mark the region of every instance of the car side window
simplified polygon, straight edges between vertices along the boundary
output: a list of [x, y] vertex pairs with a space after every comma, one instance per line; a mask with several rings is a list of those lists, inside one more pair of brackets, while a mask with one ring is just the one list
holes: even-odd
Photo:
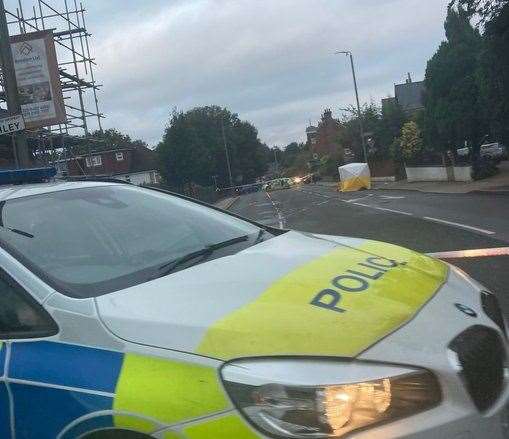
[[37, 338], [50, 336], [58, 333], [58, 328], [55, 322], [43, 307], [38, 303], [19, 285], [9, 276], [5, 273], [0, 271], [0, 340], [20, 339]]

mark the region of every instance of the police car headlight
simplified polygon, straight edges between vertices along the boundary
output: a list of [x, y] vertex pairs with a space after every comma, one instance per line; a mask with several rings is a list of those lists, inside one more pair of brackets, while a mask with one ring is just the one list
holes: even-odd
[[231, 399], [248, 421], [264, 434], [280, 438], [340, 438], [352, 432], [407, 417], [434, 407], [441, 402], [441, 389], [435, 376], [426, 370], [359, 362], [340, 362], [332, 360], [252, 359], [228, 363], [221, 371], [225, 387]]

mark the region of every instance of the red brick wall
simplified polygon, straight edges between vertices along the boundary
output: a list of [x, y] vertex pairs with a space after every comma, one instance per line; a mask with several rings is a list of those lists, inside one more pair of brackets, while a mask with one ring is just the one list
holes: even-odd
[[116, 151], [111, 151], [113, 152], [99, 153], [92, 154], [92, 156], [100, 156], [102, 161], [101, 166], [87, 167], [85, 157], [69, 161], [68, 164], [69, 175], [83, 175], [80, 166], [87, 175], [95, 174], [96, 175], [111, 175], [121, 173], [128, 173], [131, 168], [132, 155], [132, 151], [118, 151], [123, 153], [125, 159], [121, 161], [116, 160]]

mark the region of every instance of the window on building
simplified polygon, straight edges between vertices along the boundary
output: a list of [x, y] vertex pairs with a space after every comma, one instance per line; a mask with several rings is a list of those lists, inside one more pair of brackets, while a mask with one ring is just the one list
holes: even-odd
[[95, 156], [87, 157], [86, 158], [86, 166], [89, 167], [93, 167], [102, 166], [102, 159], [100, 155]]
[[115, 156], [117, 161], [122, 161], [124, 160], [124, 156], [123, 152], [117, 152]]

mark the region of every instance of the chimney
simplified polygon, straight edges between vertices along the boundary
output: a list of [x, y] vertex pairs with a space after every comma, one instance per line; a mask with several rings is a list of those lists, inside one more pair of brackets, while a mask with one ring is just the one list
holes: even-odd
[[408, 72], [408, 77], [406, 81], [407, 85], [408, 84], [412, 83], [412, 80], [410, 72]]

